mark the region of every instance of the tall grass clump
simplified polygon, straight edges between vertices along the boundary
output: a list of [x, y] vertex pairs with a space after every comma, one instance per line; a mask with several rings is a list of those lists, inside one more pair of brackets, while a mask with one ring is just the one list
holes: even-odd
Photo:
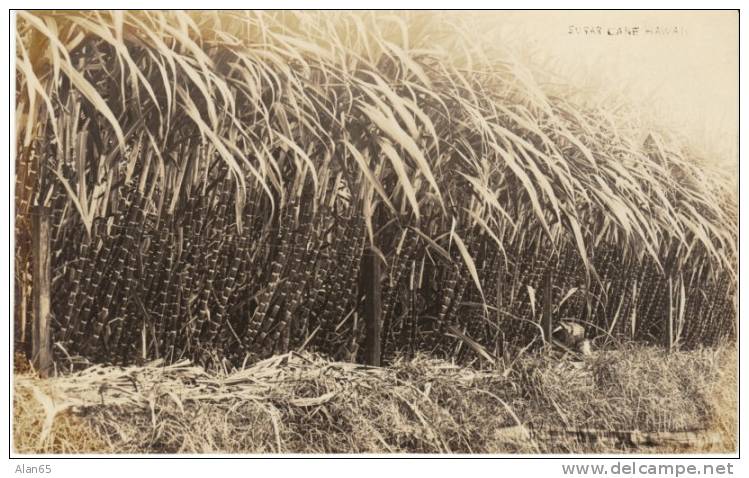
[[585, 106], [536, 83], [530, 71], [517, 63], [489, 55], [460, 22], [444, 22], [427, 13], [321, 12], [33, 12], [17, 13], [16, 324], [25, 324], [29, 300], [30, 215], [33, 204], [51, 207], [53, 219], [53, 313], [56, 349], [61, 356], [123, 362], [153, 358], [246, 361], [295, 348], [312, 347], [338, 358], [357, 359], [364, 334], [358, 289], [360, 257], [367, 248], [382, 260], [385, 356], [419, 349], [460, 358], [480, 347], [487, 354], [501, 355], [538, 337], [545, 276], [552, 274], [552, 314], [585, 322], [596, 337], [660, 341], [666, 319], [673, 322], [677, 341], [685, 345], [712, 344], [735, 335], [736, 203], [728, 191], [666, 134], [651, 131], [644, 143], [617, 112]]

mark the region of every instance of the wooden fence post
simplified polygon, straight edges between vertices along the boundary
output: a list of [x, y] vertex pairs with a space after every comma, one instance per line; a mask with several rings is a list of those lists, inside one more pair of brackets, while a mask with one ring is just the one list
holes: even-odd
[[52, 369], [52, 351], [51, 347], [50, 312], [51, 305], [50, 296], [50, 284], [51, 280], [50, 273], [50, 209], [42, 206], [37, 206], [32, 209], [32, 256], [33, 260], [32, 283], [33, 306], [32, 347], [32, 363], [42, 377], [47, 377]]
[[381, 266], [379, 257], [367, 246], [362, 259], [361, 278], [362, 291], [365, 296], [364, 305], [364, 317], [366, 330], [365, 357], [365, 363], [374, 366], [381, 366], [381, 358], [382, 309], [381, 292], [381, 284], [380, 279], [381, 273]]
[[[503, 288], [505, 268], [506, 264], [502, 264], [498, 265], [495, 303], [496, 311], [496, 324], [498, 332], [502, 330], [501, 323], [502, 325], [503, 299]], [[495, 337], [495, 355], [504, 358], [506, 357], [506, 347], [504, 334], [502, 334], [502, 339], [501, 346], [499, 342], [500, 333], [497, 333]], [[501, 349], [501, 355], [499, 352]]]
[[669, 277], [668, 282], [669, 306], [668, 312], [668, 316], [665, 318], [667, 323], [665, 329], [665, 344], [669, 352], [673, 350], [675, 344], [674, 329], [674, 313], [673, 290], [673, 282], [671, 277]]
[[550, 269], [545, 276], [544, 283], [544, 290], [542, 324], [544, 339], [548, 344], [552, 344], [552, 334], [553, 330], [552, 317], [552, 272]]

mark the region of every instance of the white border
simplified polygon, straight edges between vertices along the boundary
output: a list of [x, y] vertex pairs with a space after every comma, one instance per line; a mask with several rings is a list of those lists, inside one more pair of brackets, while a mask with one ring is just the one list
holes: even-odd
[[[482, 460], [459, 460], [443, 457], [442, 461], [392, 459], [366, 463], [344, 457], [333, 462], [306, 458], [302, 460], [162, 460], [129, 458], [113, 460], [65, 460], [50, 458], [21, 458], [6, 461], [8, 473], [12, 474], [19, 463], [31, 465], [52, 464], [53, 476], [126, 476], [130, 478], [136, 473], [145, 476], [209, 476], [218, 473], [229, 473], [234, 476], [276, 476], [285, 472], [311, 478], [353, 474], [366, 476], [390, 472], [402, 476], [412, 475], [458, 477], [469, 472], [483, 472], [490, 475], [562, 476], [560, 463], [615, 463], [609, 460], [600, 460], [603, 456], [588, 455], [589, 460], [570, 460], [562, 455], [552, 460], [531, 456], [498, 462]], [[362, 8], [398, 9], [509, 8], [523, 9], [534, 8], [607, 8], [600, 2], [555, 2], [530, 0], [523, 2], [498, 2], [476, 1], [450, 2], [439, 0], [430, 1], [384, 0], [369, 2], [318, 1], [314, 2], [276, 0], [250, 2], [228, 1], [217, 2], [223, 8], [331, 8], [335, 9]], [[72, 3], [29, 0], [23, 2], [22, 8], [107, 8], [207, 8], [209, 4], [187, 1], [137, 1], [123, 2], [81, 1]], [[739, 2], [715, 1], [711, 2], [681, 1], [677, 5], [662, 1], [633, 1], [614, 6], [620, 8], [739, 8]], [[2, 290], [10, 291], [9, 277], [11, 264], [13, 227], [2, 235]], [[637, 460], [638, 456], [615, 456], [621, 462], [698, 464], [702, 461], [676, 455], [680, 460]], [[10, 191], [4, 188], [0, 198], [0, 225], [9, 225], [12, 218], [11, 212]], [[10, 139], [14, 127], [7, 116], [2, 115], [3, 152], [16, 143]], [[14, 90], [11, 58], [10, 54], [2, 80], [4, 91], [10, 92]], [[2, 169], [0, 184], [13, 185], [12, 154]], [[3, 415], [3, 429], [0, 435], [0, 448], [4, 456], [8, 448], [9, 416]], [[4, 56], [9, 53], [10, 22], [3, 22], [1, 34]], [[4, 411], [9, 410], [8, 395], [8, 381], [4, 375], [0, 395]], [[1, 326], [0, 331], [4, 357], [9, 357], [6, 347], [11, 343], [7, 327]], [[747, 467], [740, 461], [727, 454], [726, 459], [714, 463], [735, 463], [735, 474]], [[743, 55], [748, 51], [745, 33], [741, 39], [741, 74], [745, 78]], [[10, 311], [10, 295], [1, 294], [0, 310]], [[9, 96], [3, 95], [3, 110], [12, 114], [14, 107]], [[745, 208], [740, 214], [742, 235], [747, 238], [746, 229]], [[745, 340], [748, 326], [744, 325], [740, 339]], [[745, 111], [745, 95], [740, 101], [740, 110]], [[12, 313], [5, 319], [12, 323]], [[740, 143], [743, 147], [743, 126]], [[741, 180], [749, 167], [740, 174]], [[742, 160], [747, 149], [742, 148]], [[741, 405], [747, 400], [744, 393]], [[747, 420], [744, 416], [742, 432]], [[741, 259], [741, 270], [745, 261]], [[232, 455], [212, 455], [228, 457]]]

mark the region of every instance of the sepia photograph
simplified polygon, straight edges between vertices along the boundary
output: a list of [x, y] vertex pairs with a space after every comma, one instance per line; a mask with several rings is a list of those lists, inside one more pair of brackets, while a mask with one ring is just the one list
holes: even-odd
[[10, 456], [377, 456], [739, 456], [739, 10], [12, 10], [10, 16], [10, 328]]

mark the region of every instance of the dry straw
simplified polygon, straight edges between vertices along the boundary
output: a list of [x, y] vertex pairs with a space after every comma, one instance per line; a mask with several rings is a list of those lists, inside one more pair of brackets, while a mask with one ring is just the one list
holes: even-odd
[[376, 368], [326, 360], [313, 354], [292, 353], [261, 361], [246, 369], [212, 373], [185, 362], [169, 365], [160, 362], [128, 367], [96, 366], [65, 376], [43, 380], [20, 374], [15, 381], [14, 439], [18, 452], [201, 453], [349, 453], [389, 453], [614, 452], [733, 451], [736, 445], [736, 352], [729, 348], [668, 353], [654, 348], [632, 347], [579, 360], [543, 355], [522, 357], [509, 368], [481, 370], [420, 356], [412, 360], [397, 359], [390, 368]]

